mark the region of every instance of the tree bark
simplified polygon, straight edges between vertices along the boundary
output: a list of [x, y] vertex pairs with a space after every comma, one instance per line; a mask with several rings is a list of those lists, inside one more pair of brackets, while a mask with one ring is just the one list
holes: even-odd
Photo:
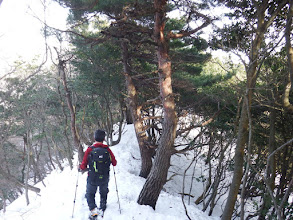
[[154, 39], [158, 46], [157, 55], [158, 61], [160, 94], [163, 106], [163, 117], [162, 133], [153, 166], [140, 194], [137, 202], [142, 205], [148, 205], [155, 209], [156, 203], [160, 193], [167, 179], [168, 170], [170, 166], [170, 158], [174, 151], [174, 141], [176, 134], [177, 118], [175, 108], [175, 103], [172, 90], [171, 75], [172, 74], [171, 67], [171, 63], [168, 52], [168, 41], [164, 35], [165, 21], [167, 1], [165, 0], [155, 0], [154, 2], [155, 14]]
[[121, 45], [122, 49], [122, 53], [124, 72], [125, 79], [126, 83], [126, 87], [128, 95], [127, 100], [127, 104], [132, 116], [132, 120], [134, 124], [135, 131], [139, 146], [141, 158], [141, 168], [139, 176], [146, 178], [149, 174], [152, 166], [152, 156], [154, 153], [154, 148], [151, 147], [148, 140], [148, 137], [144, 128], [141, 113], [141, 106], [138, 106], [137, 99], [137, 91], [130, 75], [131, 69], [130, 70], [127, 42], [122, 41]]

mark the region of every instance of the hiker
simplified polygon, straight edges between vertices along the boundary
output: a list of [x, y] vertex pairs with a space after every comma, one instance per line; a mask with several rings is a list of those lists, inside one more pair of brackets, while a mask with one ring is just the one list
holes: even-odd
[[[92, 146], [88, 147], [84, 155], [82, 163], [79, 166], [79, 171], [83, 172], [87, 170], [87, 165], [89, 165], [87, 181], [86, 192], [86, 197], [89, 208], [91, 212], [91, 217], [97, 216], [105, 211], [107, 202], [108, 186], [109, 179], [110, 163], [114, 166], [116, 166], [117, 162], [113, 153], [108, 146], [103, 144], [106, 135], [105, 131], [101, 130], [96, 130], [94, 135], [95, 141]], [[99, 187], [100, 201], [100, 206], [98, 209], [95, 200], [95, 195], [98, 187]]]

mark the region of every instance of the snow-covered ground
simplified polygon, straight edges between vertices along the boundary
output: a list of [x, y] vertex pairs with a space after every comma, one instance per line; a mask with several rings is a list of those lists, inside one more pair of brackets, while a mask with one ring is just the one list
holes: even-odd
[[[163, 190], [160, 195], [155, 210], [148, 206], [144, 206], [138, 205], [136, 201], [145, 181], [146, 180], [138, 176], [140, 167], [138, 143], [135, 137], [134, 130], [132, 125], [126, 125], [124, 133], [120, 144], [112, 147], [111, 148], [118, 162], [117, 166], [115, 167], [116, 177], [121, 208], [121, 213], [120, 215], [114, 176], [113, 167], [111, 167], [109, 187], [108, 202], [104, 218], [106, 220], [187, 220], [184, 207], [182, 203], [180, 195], [175, 193], [168, 193]], [[66, 165], [63, 171], [57, 170], [52, 172], [44, 181], [45, 186], [41, 183], [35, 185], [41, 189], [40, 194], [30, 192], [29, 197], [30, 203], [27, 207], [24, 195], [21, 196], [6, 208], [6, 213], [0, 212], [0, 219], [7, 220], [74, 220], [84, 220], [88, 219], [89, 212], [85, 198], [86, 180], [87, 174], [78, 173], [76, 168], [72, 170]], [[220, 217], [212, 217], [203, 212], [193, 204], [189, 206], [186, 202], [186, 206], [189, 217], [194, 220], [218, 220]], [[99, 205], [99, 194], [97, 193], [96, 200]], [[169, 190], [172, 183], [168, 183], [167, 189]], [[75, 203], [74, 200], [76, 185], [77, 187]], [[173, 183], [178, 187], [178, 182]]]

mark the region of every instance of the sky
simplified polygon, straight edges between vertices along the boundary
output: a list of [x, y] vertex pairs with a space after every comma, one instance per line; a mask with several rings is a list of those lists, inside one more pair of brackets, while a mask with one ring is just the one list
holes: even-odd
[[[43, 56], [45, 49], [45, 42], [41, 30], [43, 26], [42, 22], [45, 18], [48, 24], [49, 25], [61, 29], [66, 29], [66, 21], [68, 10], [62, 7], [57, 3], [50, 0], [4, 0], [0, 6], [0, 76], [16, 60], [21, 59], [21, 60], [30, 61], [37, 55]], [[47, 5], [45, 14], [44, 11], [43, 2]]]
[[[135, 134], [133, 125], [126, 125], [124, 131], [121, 142], [111, 148], [117, 160], [117, 165], [115, 168], [115, 173], [118, 192], [118, 197], [117, 196], [113, 167], [111, 166], [107, 208], [103, 220], [188, 220], [181, 198], [180, 194], [176, 192], [177, 188], [182, 189], [182, 178], [173, 180], [168, 182], [169, 187], [164, 187], [157, 202], [155, 211], [151, 207], [138, 205], [136, 201], [145, 181], [144, 178], [139, 177], [140, 160], [138, 143]], [[0, 212], [0, 220], [7, 220], [84, 220], [88, 218], [89, 212], [85, 198], [86, 182], [86, 173], [82, 174], [77, 172], [77, 169], [70, 169], [67, 163], [64, 162], [65, 169], [63, 171], [57, 170], [53, 171], [44, 181], [45, 186], [41, 183], [35, 185], [41, 189], [40, 194], [30, 192], [29, 197], [30, 203], [27, 207], [24, 194], [7, 207], [6, 213]], [[196, 220], [220, 220], [219, 216], [221, 211], [217, 206], [212, 217], [200, 210], [201, 206], [195, 206], [193, 201], [190, 204], [186, 201], [187, 212], [191, 219]], [[173, 168], [179, 168], [185, 169], [189, 162], [181, 158], [181, 163], [176, 167], [176, 163], [172, 160]], [[202, 191], [202, 184], [198, 183], [198, 185], [194, 185], [192, 195], [198, 193], [197, 197]], [[99, 203], [99, 195], [97, 194], [96, 199], [98, 205]], [[120, 215], [119, 208], [118, 198], [120, 202], [121, 213]], [[200, 172], [200, 168], [196, 171]], [[76, 198], [74, 198], [76, 190]]]

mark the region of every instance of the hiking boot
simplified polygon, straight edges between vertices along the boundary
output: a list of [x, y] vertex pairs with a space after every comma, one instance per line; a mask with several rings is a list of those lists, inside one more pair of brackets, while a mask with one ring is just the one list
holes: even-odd
[[90, 216], [93, 217], [100, 215], [99, 214], [99, 210], [96, 208], [92, 209], [90, 212]]

